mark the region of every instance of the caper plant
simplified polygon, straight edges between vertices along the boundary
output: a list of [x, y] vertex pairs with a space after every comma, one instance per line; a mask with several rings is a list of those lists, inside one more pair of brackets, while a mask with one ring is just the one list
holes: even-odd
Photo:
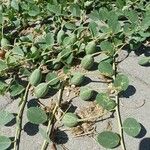
[[[141, 124], [135, 119], [131, 117], [122, 121], [120, 110], [119, 95], [128, 88], [129, 80], [127, 76], [119, 72], [117, 67], [119, 63], [118, 58], [119, 54], [123, 49], [129, 52], [135, 51], [142, 46], [146, 46], [150, 33], [150, 3], [145, 0], [117, 0], [113, 1], [85, 0], [24, 0], [5, 0], [0, 2], [0, 54], [0, 94], [3, 95], [9, 93], [12, 98], [20, 98], [16, 119], [16, 131], [14, 141], [4, 135], [0, 135], [0, 149], [5, 150], [13, 144], [13, 150], [19, 150], [22, 127], [23, 115], [25, 112], [25, 106], [27, 105], [31, 91], [38, 100], [46, 97], [51, 90], [49, 89], [54, 89], [58, 91], [58, 99], [53, 109], [46, 112], [41, 103], [40, 107], [31, 107], [27, 109], [27, 117], [29, 121], [34, 124], [43, 124], [47, 122], [47, 130], [39, 129], [44, 139], [41, 150], [46, 150], [52, 139], [51, 136], [53, 131], [52, 126], [60, 120], [64, 125], [70, 128], [77, 126], [80, 123], [90, 120], [92, 118], [79, 118], [75, 113], [67, 112], [63, 112], [63, 114], [59, 119], [54, 116], [61, 107], [63, 93], [65, 86], [70, 85], [77, 87], [81, 86], [79, 96], [81, 100], [90, 101], [95, 90], [81, 85], [85, 82], [86, 73], [76, 72], [72, 72], [72, 68], [78, 65], [87, 72], [91, 70], [94, 64], [95, 57], [100, 55], [104, 57], [99, 62], [97, 70], [105, 79], [109, 79], [108, 87], [110, 92], [104, 92], [98, 93], [95, 100], [96, 104], [102, 107], [108, 112], [115, 112], [118, 120], [118, 131], [114, 132], [110, 131], [104, 131], [97, 136], [97, 142], [105, 148], [111, 149], [121, 145], [122, 150], [126, 150], [124, 139], [124, 132], [130, 136], [135, 137], [141, 132]], [[0, 114], [0, 126], [5, 125], [15, 117], [12, 113], [1, 109]], [[145, 57], [138, 61], [140, 65], [150, 65], [150, 57]], [[96, 116], [97, 119], [102, 116]]]

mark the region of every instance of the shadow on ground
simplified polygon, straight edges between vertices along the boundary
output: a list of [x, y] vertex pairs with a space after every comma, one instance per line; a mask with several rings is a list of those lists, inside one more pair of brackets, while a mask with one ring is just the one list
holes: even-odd
[[10, 122], [9, 122], [4, 126], [8, 127], [12, 126], [16, 124], [16, 118], [17, 114], [15, 113], [13, 113], [14, 117]]
[[38, 99], [32, 99], [30, 100], [29, 100], [27, 104], [27, 108], [34, 107], [39, 107], [41, 105], [38, 103]]
[[150, 150], [150, 137], [149, 137], [142, 139], [139, 146], [139, 150]]
[[141, 129], [140, 133], [135, 137], [137, 138], [142, 138], [146, 135], [147, 131], [145, 128], [141, 123], [140, 126], [141, 124]]
[[29, 122], [27, 122], [24, 126], [24, 131], [28, 134], [26, 135], [33, 136], [37, 134], [39, 130], [39, 126], [31, 123]]
[[67, 143], [68, 139], [69, 139], [68, 136], [65, 132], [58, 129], [55, 131], [54, 140], [54, 142], [57, 144], [63, 144]]
[[120, 93], [121, 97], [130, 98], [130, 96], [134, 95], [136, 93], [136, 89], [133, 85], [129, 85], [127, 89], [124, 91]]

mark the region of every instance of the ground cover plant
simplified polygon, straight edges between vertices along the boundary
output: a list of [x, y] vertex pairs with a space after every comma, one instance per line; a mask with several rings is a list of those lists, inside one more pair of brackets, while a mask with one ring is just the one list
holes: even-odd
[[[102, 116], [110, 112], [116, 113], [118, 124], [118, 132], [104, 131], [95, 137], [97, 142], [105, 148], [112, 149], [120, 145], [122, 150], [126, 149], [124, 138], [124, 132], [130, 136], [135, 137], [141, 132], [141, 124], [134, 118], [126, 118], [123, 122], [120, 113], [120, 105], [119, 98], [122, 92], [128, 88], [129, 80], [127, 76], [118, 71], [118, 57], [121, 51], [125, 50], [129, 53], [133, 51], [138, 54], [141, 47], [144, 48], [149, 44], [150, 30], [150, 2], [143, 0], [109, 0], [105, 1], [93, 0], [23, 0], [4, 0], [0, 2], [0, 46], [0, 94], [3, 95], [9, 93], [12, 98], [19, 98], [18, 110], [17, 117], [10, 112], [3, 110], [0, 111], [0, 126], [4, 126], [14, 118], [16, 118], [16, 132], [13, 141], [4, 135], [0, 135], [0, 149], [4, 150], [8, 148], [12, 145], [14, 150], [19, 150], [24, 110], [28, 102], [28, 95], [32, 94], [37, 98], [37, 102], [41, 105], [37, 107], [28, 107], [26, 115], [30, 123], [37, 124], [46, 124], [47, 130], [40, 128], [40, 132], [44, 141], [40, 150], [46, 150], [49, 143], [53, 142], [54, 126], [61, 122], [65, 127], [74, 128], [86, 122], [88, 124], [93, 123]], [[96, 90], [82, 85], [86, 77], [86, 73], [92, 70], [95, 62], [94, 58], [100, 55], [104, 58], [100, 60], [96, 69], [99, 73], [103, 80], [107, 82], [108, 90], [97, 94], [95, 99], [93, 108], [96, 108], [99, 112], [97, 116], [91, 117], [82, 117], [77, 114], [68, 111], [68, 108], [63, 110], [63, 106], [69, 101], [62, 100], [64, 88], [73, 89], [77, 92], [75, 96], [79, 96], [83, 101], [90, 101], [95, 91]], [[48, 96], [52, 89], [58, 90], [58, 100], [52, 102], [52, 106], [46, 106], [41, 103], [42, 99]], [[139, 61], [139, 65], [150, 65], [150, 57], [146, 55]]]

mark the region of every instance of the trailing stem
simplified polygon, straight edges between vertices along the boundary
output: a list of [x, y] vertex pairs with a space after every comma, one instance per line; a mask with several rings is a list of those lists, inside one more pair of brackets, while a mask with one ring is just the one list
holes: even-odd
[[[121, 138], [120, 142], [122, 149], [122, 150], [126, 150], [126, 148], [124, 138], [123, 131], [122, 122], [120, 110], [120, 104], [118, 92], [117, 94], [116, 92], [115, 99], [117, 105], [115, 109], [116, 111], [117, 119], [118, 123], [119, 133]], [[114, 81], [115, 80], [117, 72], [117, 69], [115, 57], [114, 56], [113, 65], [113, 69], [115, 72], [114, 76], [113, 77]]]
[[[62, 98], [63, 90], [64, 87], [62, 86], [64, 86], [62, 82], [62, 85], [59, 91], [58, 96], [58, 100], [57, 104], [56, 104], [52, 114], [52, 116], [49, 120], [47, 128], [47, 132], [46, 130], [48, 136], [52, 136], [50, 135], [52, 134], [55, 122], [55, 114], [57, 111], [57, 110], [59, 107], [61, 103]], [[47, 140], [43, 140], [45, 141], [43, 142], [41, 150], [46, 150], [48, 146], [49, 142], [48, 144]]]
[[14, 145], [14, 150], [19, 150], [19, 145], [21, 133], [22, 127], [22, 118], [24, 111], [25, 106], [27, 101], [29, 88], [30, 88], [30, 84], [28, 84], [26, 88], [25, 93], [22, 99], [22, 103], [19, 110], [18, 114], [16, 118], [17, 124], [15, 136]]

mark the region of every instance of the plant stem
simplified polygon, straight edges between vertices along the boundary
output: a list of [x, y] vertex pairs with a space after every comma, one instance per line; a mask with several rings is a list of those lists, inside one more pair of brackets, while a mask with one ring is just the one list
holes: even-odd
[[94, 57], [102, 53], [103, 52], [95, 52], [97, 53], [93, 53], [92, 56]]
[[[55, 115], [55, 114], [61, 103], [62, 98], [63, 90], [64, 87], [62, 86], [64, 86], [62, 82], [62, 85], [59, 91], [58, 97], [58, 101], [57, 104], [56, 104], [54, 109], [53, 112], [52, 116], [48, 123], [47, 130], [47, 135], [50, 136], [52, 131], [53, 131], [54, 124], [55, 122], [54, 123]], [[43, 142], [41, 150], [46, 150], [49, 143], [48, 144], [47, 140], [43, 140], [45, 141]]]
[[29, 88], [30, 88], [30, 84], [28, 84], [25, 91], [25, 94], [24, 94], [22, 103], [20, 107], [20, 110], [19, 111], [16, 119], [17, 123], [16, 131], [15, 135], [14, 146], [14, 150], [19, 150], [19, 145], [21, 133], [22, 127], [22, 118], [25, 106], [27, 101]]
[[[50, 134], [52, 129], [52, 125], [51, 125], [53, 120], [54, 120], [55, 115], [54, 115], [57, 109], [58, 105], [56, 104], [54, 109], [53, 112], [52, 118], [50, 119], [49, 120], [47, 128], [47, 132], [46, 130], [48, 137]], [[45, 141], [43, 142], [41, 150], [46, 150], [48, 145], [48, 144], [47, 140], [43, 140]]]
[[115, 99], [116, 99], [117, 106], [116, 107], [116, 112], [118, 124], [120, 136], [121, 138], [120, 144], [121, 143], [122, 150], [126, 150], [126, 148], [124, 138], [123, 132], [122, 123], [120, 111], [120, 107], [119, 98], [117, 94]]
[[[115, 109], [116, 111], [118, 125], [120, 137], [121, 137], [120, 143], [122, 148], [122, 150], [126, 150], [126, 148], [124, 138], [123, 132], [122, 121], [120, 111], [120, 104], [118, 92], [115, 96], [115, 100], [117, 105]], [[116, 60], [114, 56], [113, 64], [113, 68], [115, 72], [114, 76], [113, 77], [114, 81], [115, 80], [117, 72], [117, 70], [116, 61], [115, 63]]]

